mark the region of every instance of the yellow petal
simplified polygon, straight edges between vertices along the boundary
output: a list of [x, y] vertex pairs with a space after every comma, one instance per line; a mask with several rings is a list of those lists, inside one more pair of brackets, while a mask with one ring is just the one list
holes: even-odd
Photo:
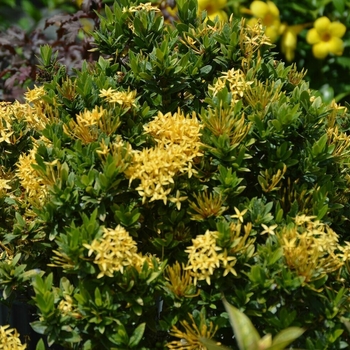
[[253, 1], [250, 7], [251, 10], [253, 15], [258, 18], [264, 18], [267, 13], [269, 12], [269, 8], [267, 4], [265, 2], [261, 1]]
[[258, 19], [254, 17], [255, 18], [252, 18], [247, 21], [247, 25], [251, 27], [253, 27], [258, 23]]
[[265, 31], [265, 35], [270, 39], [272, 43], [276, 42], [278, 38], [279, 34], [278, 28], [274, 27], [267, 27]]
[[216, 18], [220, 19], [218, 20], [222, 22], [226, 22], [228, 21], [228, 17], [226, 12], [222, 10], [221, 10], [219, 11], [218, 11], [212, 14], [208, 15], [208, 16], [211, 20], [215, 20], [215, 18]]
[[329, 27], [329, 31], [331, 35], [336, 37], [340, 38], [345, 34], [346, 30], [346, 26], [343, 24], [339, 22], [332, 22]]
[[271, 1], [267, 1], [267, 5], [270, 13], [274, 16], [277, 17], [279, 17], [280, 13], [279, 14], [279, 10], [275, 4]]
[[315, 57], [319, 59], [323, 59], [324, 58], [328, 55], [329, 52], [328, 45], [326, 42], [320, 42], [314, 45], [313, 45], [312, 49], [314, 56]]
[[286, 60], [288, 61], [286, 62], [292, 62], [294, 60], [295, 54], [295, 50], [290, 48], [286, 48], [285, 52], [284, 52]]
[[288, 29], [284, 34], [282, 38], [282, 46], [285, 47], [291, 48], [295, 49], [297, 44], [297, 37], [293, 31]]
[[329, 51], [330, 52], [336, 55], [342, 55], [343, 53], [344, 48], [343, 46], [343, 42], [340, 38], [336, 37], [333, 37], [327, 42]]
[[314, 27], [320, 35], [321, 34], [329, 31], [329, 27], [331, 23], [329, 19], [326, 17], [325, 16], [318, 18], [314, 23]]
[[214, 14], [215, 13], [226, 6], [227, 0], [214, 0], [216, 1], [210, 0], [198, 0], [198, 9], [200, 13], [204, 10], [207, 11], [208, 15]]
[[306, 39], [308, 43], [312, 45], [321, 42], [321, 39], [319, 34], [315, 28], [311, 28], [307, 33]]

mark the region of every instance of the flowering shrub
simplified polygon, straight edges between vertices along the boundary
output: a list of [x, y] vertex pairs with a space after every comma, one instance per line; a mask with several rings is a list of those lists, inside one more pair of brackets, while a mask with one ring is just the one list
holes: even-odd
[[257, 330], [256, 342], [267, 345], [281, 340], [284, 328], [298, 329], [298, 338], [292, 346], [308, 349], [338, 349], [348, 347], [349, 297], [349, 164], [350, 158], [349, 113], [334, 101], [326, 104], [304, 79], [304, 73], [275, 59], [269, 39], [259, 23], [249, 25], [232, 17], [226, 22], [198, 17], [197, 1], [178, 0], [179, 21], [169, 26], [157, 7], [151, 4], [120, 0], [99, 16], [100, 26], [93, 34], [97, 59], [68, 74], [48, 45], [41, 49], [42, 59], [49, 63], [42, 72], [56, 67], [51, 79], [24, 94], [25, 102], [1, 103], [0, 212], [1, 261], [0, 280], [6, 300], [22, 295], [37, 307], [37, 316], [31, 327], [51, 345], [59, 344], [69, 349], [199, 349], [205, 341], [233, 345], [229, 314], [222, 302], [222, 297], [250, 318]]

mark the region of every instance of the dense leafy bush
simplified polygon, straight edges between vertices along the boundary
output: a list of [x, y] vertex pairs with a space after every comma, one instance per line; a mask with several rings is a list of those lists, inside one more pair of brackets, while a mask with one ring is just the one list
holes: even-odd
[[121, 0], [99, 16], [100, 26], [93, 34], [97, 59], [68, 74], [48, 45], [42, 48], [42, 70], [51, 79], [25, 93], [25, 103], [1, 103], [0, 212], [1, 257], [0, 274], [4, 300], [24, 295], [38, 308], [38, 318], [31, 326], [51, 344], [60, 344], [69, 349], [199, 349], [205, 337], [233, 347], [229, 316], [222, 302], [222, 297], [248, 316], [261, 336], [269, 333], [273, 336], [288, 327], [300, 327], [305, 331], [293, 344], [298, 349], [340, 349], [348, 346], [349, 296], [349, 162], [350, 153], [349, 116], [346, 109], [334, 102], [324, 103], [317, 92], [311, 90], [301, 71], [274, 59], [270, 42], [259, 24], [252, 26], [232, 18], [225, 23], [197, 17], [196, 1], [178, 1], [179, 21], [173, 25], [166, 24], [158, 7]]

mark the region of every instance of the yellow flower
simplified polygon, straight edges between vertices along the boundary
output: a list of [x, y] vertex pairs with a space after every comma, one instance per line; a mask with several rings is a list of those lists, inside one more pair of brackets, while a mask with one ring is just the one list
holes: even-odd
[[99, 97], [103, 98], [109, 103], [113, 104], [117, 103], [123, 107], [127, 109], [132, 107], [136, 107], [136, 96], [137, 92], [135, 91], [118, 91], [114, 89], [110, 88], [108, 90], [104, 89], [100, 90], [100, 92]]
[[[168, 198], [167, 196], [171, 191], [170, 184], [174, 183], [174, 176], [187, 173], [189, 178], [197, 171], [193, 168], [192, 164], [196, 158], [204, 154], [199, 150], [202, 145], [200, 141], [200, 134], [201, 126], [195, 114], [192, 114], [192, 118], [185, 116], [180, 110], [176, 113], [158, 114], [148, 125], [144, 127], [145, 132], [153, 136], [157, 144], [154, 148], [147, 148], [133, 151], [133, 159], [129, 167], [125, 170], [125, 174], [131, 184], [134, 179], [140, 180], [139, 186], [136, 189], [143, 198], [143, 204], [149, 197], [151, 201], [162, 200], [166, 206]], [[178, 200], [182, 200], [179, 196], [175, 201], [179, 208]]]
[[123, 273], [125, 267], [130, 266], [138, 267], [138, 266], [142, 265], [145, 260], [142, 256], [137, 253], [137, 245], [136, 243], [129, 234], [122, 226], [118, 225], [115, 229], [104, 228], [104, 233], [101, 240], [95, 240], [90, 244], [84, 244], [84, 248], [89, 249], [88, 255], [90, 256], [95, 253], [94, 263], [98, 265], [100, 272], [96, 278], [101, 278], [104, 276], [113, 277], [114, 272], [118, 272]]
[[275, 235], [275, 234], [274, 230], [276, 229], [278, 225], [273, 225], [269, 227], [267, 225], [263, 224], [260, 225], [263, 227], [264, 230], [261, 232], [261, 236], [262, 235], [267, 233], [271, 235]]
[[43, 86], [39, 87], [38, 88], [35, 84], [33, 89], [30, 89], [28, 88], [26, 93], [24, 93], [26, 102], [30, 103], [30, 102], [34, 103], [40, 101], [42, 97], [46, 94], [46, 92]]
[[176, 196], [174, 197], [169, 198], [169, 201], [176, 204], [177, 209], [180, 210], [181, 208], [181, 201], [183, 201], [187, 199], [189, 197], [185, 196], [182, 196], [181, 198], [181, 194], [179, 190], [176, 191]]
[[220, 267], [220, 255], [216, 252], [223, 249], [217, 246], [216, 245], [216, 232], [211, 232], [208, 229], [204, 235], [199, 235], [194, 239], [192, 239], [192, 246], [188, 247], [185, 251], [188, 255], [188, 265], [184, 270], [190, 270], [191, 276], [194, 277], [194, 285], [197, 285], [197, 281], [205, 280], [210, 286], [211, 282], [210, 278], [216, 269]]
[[16, 329], [12, 328], [8, 328], [11, 326], [7, 325], [4, 325], [6, 326], [0, 326], [0, 349], [3, 350], [24, 350], [26, 349], [26, 345], [22, 345], [19, 336], [20, 336]]
[[330, 53], [337, 55], [342, 55], [343, 51], [343, 42], [341, 39], [346, 31], [346, 26], [339, 22], [331, 22], [327, 17], [323, 16], [323, 17], [317, 19], [314, 23], [314, 28], [310, 29], [307, 34], [306, 39], [309, 44], [312, 45], [312, 50], [315, 57], [319, 59], [323, 59]]
[[7, 184], [11, 181], [10, 180], [0, 179], [0, 191], [6, 190], [7, 189], [11, 189], [11, 187]]
[[228, 17], [225, 11], [221, 10], [226, 6], [227, 0], [198, 0], [198, 13], [200, 14], [204, 11], [206, 11], [209, 18], [209, 19], [214, 20], [217, 16], [218, 20], [223, 22], [228, 20]]
[[257, 23], [258, 19], [260, 19], [262, 25], [266, 27], [265, 32], [266, 36], [270, 38], [271, 42], [276, 42], [280, 33], [280, 27], [281, 25], [279, 15], [279, 10], [273, 2], [269, 1], [265, 2], [261, 1], [253, 1], [250, 7], [251, 12], [255, 18], [253, 18], [248, 21], [248, 25], [253, 26]]
[[146, 3], [143, 3], [137, 6], [132, 6], [128, 8], [124, 7], [123, 9], [123, 13], [128, 12], [133, 12], [144, 11], [149, 12], [151, 11], [160, 12], [159, 8], [155, 6], [152, 6], [152, 3], [150, 2]]
[[236, 214], [231, 216], [231, 218], [237, 218], [242, 224], [244, 221], [244, 215], [247, 213], [248, 209], [244, 209], [243, 211], [239, 211], [239, 209], [235, 207], [234, 206], [234, 211], [235, 209]]
[[295, 55], [295, 51], [297, 44], [297, 36], [305, 27], [306, 26], [302, 24], [298, 24], [300, 25], [285, 26], [285, 28], [283, 31], [281, 43], [281, 48], [282, 52], [285, 56], [287, 61], [289, 62], [293, 61]]

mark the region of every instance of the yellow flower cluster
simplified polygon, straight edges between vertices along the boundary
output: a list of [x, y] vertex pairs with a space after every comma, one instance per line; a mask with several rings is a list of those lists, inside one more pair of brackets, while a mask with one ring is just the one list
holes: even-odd
[[137, 94], [136, 90], [134, 91], [118, 91], [115, 89], [110, 88], [108, 89], [103, 89], [101, 90], [99, 95], [100, 97], [105, 99], [108, 103], [114, 104], [118, 104], [125, 108], [137, 107], [136, 106], [136, 94]]
[[100, 272], [96, 278], [101, 278], [105, 276], [113, 277], [115, 272], [123, 273], [125, 268], [129, 266], [134, 266], [139, 272], [146, 259], [149, 263], [151, 260], [137, 253], [137, 245], [136, 243], [129, 234], [122, 226], [118, 225], [115, 229], [104, 228], [104, 232], [102, 238], [98, 240], [94, 240], [91, 244], [84, 244], [85, 248], [89, 249], [88, 255], [90, 256], [95, 252], [94, 263], [98, 265]]
[[184, 269], [189, 270], [194, 280], [194, 285], [197, 285], [197, 281], [205, 280], [210, 286], [211, 282], [210, 279], [216, 269], [223, 267], [225, 277], [229, 272], [235, 275], [237, 274], [233, 267], [236, 263], [236, 258], [228, 255], [228, 251], [216, 245], [217, 232], [214, 232], [207, 230], [204, 235], [199, 235], [194, 239], [192, 239], [192, 246], [189, 246], [185, 251], [188, 255], [188, 265]]
[[314, 281], [328, 274], [338, 270], [342, 267], [348, 258], [349, 251], [341, 247], [338, 243], [338, 235], [327, 225], [322, 223], [313, 216], [300, 215], [295, 218], [295, 226], [287, 226], [282, 229], [279, 237], [280, 243], [283, 248], [285, 260], [290, 269], [295, 270], [298, 275], [304, 277], [306, 282]]
[[70, 120], [69, 123], [63, 126], [64, 132], [74, 138], [78, 138], [85, 144], [87, 144], [97, 140], [101, 131], [108, 135], [112, 134], [117, 130], [120, 125], [120, 121], [119, 117], [113, 114], [112, 112], [105, 109], [101, 106], [96, 106], [90, 111], [86, 109], [82, 112], [76, 115], [76, 120]]
[[0, 142], [12, 143], [11, 138], [11, 137], [13, 133], [12, 127], [11, 112], [10, 114], [11, 103], [5, 102], [0, 102], [0, 116], [1, 114], [0, 121]]
[[172, 191], [168, 186], [174, 182], [174, 177], [178, 174], [187, 173], [190, 178], [196, 171], [193, 167], [193, 162], [196, 157], [202, 156], [200, 149], [201, 145], [200, 138], [200, 132], [201, 126], [194, 113], [191, 118], [179, 111], [173, 114], [169, 113], [165, 114], [158, 112], [158, 116], [145, 127], [145, 132], [153, 136], [157, 144], [154, 148], [146, 148], [140, 151], [137, 150], [133, 151], [133, 159], [125, 174], [129, 179], [130, 183], [137, 178], [140, 182], [136, 189], [143, 198], [143, 203], [150, 197], [150, 201], [161, 200], [166, 204], [168, 199], [167, 195]]
[[233, 103], [240, 99], [244, 96], [245, 91], [249, 85], [253, 84], [253, 81], [246, 81], [245, 75], [242, 70], [232, 68], [231, 70], [222, 73], [221, 77], [218, 78], [214, 85], [209, 85], [209, 90], [213, 91], [213, 97], [220, 91], [227, 86], [232, 95], [232, 101]]
[[16, 173], [21, 185], [24, 189], [30, 198], [34, 199], [36, 201], [42, 202], [46, 197], [48, 193], [47, 187], [43, 179], [38, 173], [32, 166], [33, 164], [37, 164], [35, 158], [36, 150], [36, 146], [27, 154], [21, 154], [17, 163], [17, 168]]
[[28, 129], [33, 130], [43, 130], [50, 121], [54, 119], [58, 119], [54, 108], [42, 100], [45, 92], [43, 87], [35, 87], [35, 88], [26, 92], [25, 97], [26, 103], [22, 103], [15, 101], [14, 103], [0, 102], [0, 142], [4, 141], [8, 143], [15, 144], [21, 136], [17, 139], [13, 134], [12, 125], [14, 121], [20, 121], [24, 120], [27, 124]]
[[36, 84], [33, 89], [29, 89], [29, 87], [27, 91], [24, 95], [25, 96], [25, 100], [29, 103], [33, 103], [40, 102], [42, 98], [46, 94], [44, 86], [37, 87]]
[[153, 6], [151, 2], [147, 2], [149, 3], [144, 3], [140, 4], [137, 6], [132, 6], [128, 8], [124, 7], [123, 9], [123, 13], [128, 12], [132, 12], [145, 11], [149, 12], [151, 11], [160, 12], [159, 8], [155, 6]]
[[81, 318], [82, 316], [78, 311], [74, 304], [74, 300], [73, 299], [70, 295], [66, 294], [65, 293], [64, 297], [59, 303], [57, 307], [61, 312], [63, 316], [70, 316], [76, 318]]
[[16, 329], [10, 328], [9, 324], [4, 326], [0, 326], [0, 350], [22, 350], [26, 349], [26, 345], [22, 345], [21, 340], [20, 342], [19, 336], [20, 336]]

